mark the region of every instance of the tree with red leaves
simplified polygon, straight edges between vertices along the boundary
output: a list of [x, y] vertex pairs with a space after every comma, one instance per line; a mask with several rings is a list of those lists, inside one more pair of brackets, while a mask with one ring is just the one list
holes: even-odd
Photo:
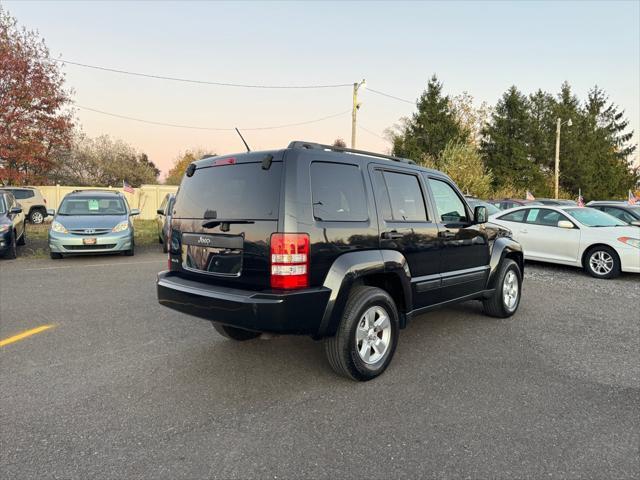
[[0, 6], [0, 184], [21, 184], [46, 182], [47, 174], [52, 166], [51, 153], [58, 148], [69, 146], [73, 125], [70, 92], [64, 89], [64, 76], [55, 62], [50, 59], [47, 47], [37, 33], [18, 27], [16, 20]]

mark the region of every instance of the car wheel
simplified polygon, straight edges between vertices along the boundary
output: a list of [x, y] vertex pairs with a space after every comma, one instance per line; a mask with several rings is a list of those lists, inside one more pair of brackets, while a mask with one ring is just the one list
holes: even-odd
[[44, 215], [41, 210], [32, 210], [29, 215], [29, 221], [33, 224], [39, 224], [43, 223], [44, 219]]
[[604, 246], [597, 246], [588, 251], [588, 252], [585, 256], [584, 268], [590, 275], [596, 278], [600, 278], [609, 279], [614, 278], [620, 275], [621, 269], [620, 260], [617, 254], [612, 248]]
[[521, 297], [522, 281], [522, 275], [519, 267], [517, 263], [510, 259], [503, 259], [496, 281], [496, 287], [494, 293], [488, 298], [483, 300], [484, 313], [492, 317], [505, 318], [512, 316], [518, 309]]
[[23, 228], [23, 231], [21, 237], [18, 239], [17, 244], [18, 245], [22, 246], [26, 244], [26, 228]]
[[364, 286], [359, 286], [352, 289], [349, 295], [336, 335], [325, 341], [325, 353], [330, 364], [334, 371], [343, 376], [359, 381], [368, 381], [380, 375], [387, 368], [391, 361], [397, 345], [399, 330], [399, 316], [395, 303], [389, 294], [380, 288]]
[[212, 323], [215, 330], [221, 335], [226, 338], [238, 341], [244, 341], [254, 339], [260, 336], [262, 333], [224, 325], [217, 323]]
[[59, 253], [54, 252], [50, 252], [50, 258], [54, 260], [61, 259], [63, 258], [63, 255]]
[[8, 249], [5, 254], [5, 258], [10, 259], [15, 259], [17, 256], [16, 235], [16, 234], [15, 230], [11, 236], [10, 244]]

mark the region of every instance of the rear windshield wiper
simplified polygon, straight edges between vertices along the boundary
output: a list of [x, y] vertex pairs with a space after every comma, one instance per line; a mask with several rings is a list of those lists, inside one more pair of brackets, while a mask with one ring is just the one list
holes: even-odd
[[[207, 221], [202, 224], [202, 228], [214, 228], [222, 225], [221, 231], [228, 231], [228, 225], [233, 224], [254, 224], [256, 221], [248, 220], [220, 220], [216, 219], [216, 220]], [[227, 226], [225, 230], [225, 225]]]

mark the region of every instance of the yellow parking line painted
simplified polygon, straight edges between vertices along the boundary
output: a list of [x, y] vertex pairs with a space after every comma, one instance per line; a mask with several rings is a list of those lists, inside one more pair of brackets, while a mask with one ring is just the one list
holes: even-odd
[[42, 332], [52, 328], [55, 326], [50, 324], [51, 325], [43, 325], [23, 332], [8, 338], [0, 340], [0, 348], [5, 346], [16, 342], [31, 336]]

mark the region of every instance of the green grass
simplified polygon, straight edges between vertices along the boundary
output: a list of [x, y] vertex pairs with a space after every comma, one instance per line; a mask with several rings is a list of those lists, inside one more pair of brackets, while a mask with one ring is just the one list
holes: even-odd
[[[45, 258], [49, 256], [48, 243], [48, 232], [50, 227], [50, 223], [45, 223], [37, 225], [26, 223], [27, 242], [25, 247], [19, 247], [19, 257], [40, 258]], [[160, 248], [158, 244], [158, 235], [157, 226], [155, 220], [146, 220], [134, 219], [134, 235], [136, 248], [155, 247]]]

